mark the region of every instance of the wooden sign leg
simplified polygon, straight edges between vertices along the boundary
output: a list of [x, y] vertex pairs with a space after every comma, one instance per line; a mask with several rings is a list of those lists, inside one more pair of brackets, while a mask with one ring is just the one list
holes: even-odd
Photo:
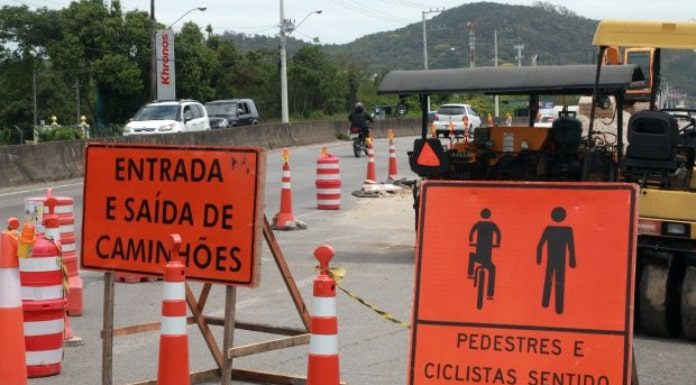
[[225, 311], [224, 332], [223, 339], [223, 352], [225, 352], [223, 359], [223, 366], [221, 372], [221, 385], [231, 385], [232, 377], [233, 359], [228, 356], [227, 352], [233, 347], [234, 337], [236, 309], [236, 286], [226, 286]]
[[112, 385], [113, 377], [112, 373], [113, 367], [113, 335], [114, 313], [114, 278], [113, 273], [108, 272], [104, 274], [104, 296], [103, 309], [102, 350], [102, 385]]
[[296, 285], [281, 249], [275, 238], [273, 231], [267, 218], [264, 216], [264, 225], [263, 230], [264, 236], [271, 251], [288, 290], [291, 296], [304, 325], [307, 331], [310, 331], [311, 317], [298, 288]]
[[[216, 341], [214, 336], [210, 330], [207, 322], [202, 313], [202, 307], [200, 307], [188, 283], [185, 284], [186, 295], [186, 300], [191, 311], [194, 319], [197, 324], [208, 347], [217, 365], [219, 370], [222, 369], [224, 358]], [[205, 283], [206, 286], [211, 285], [210, 283]]]

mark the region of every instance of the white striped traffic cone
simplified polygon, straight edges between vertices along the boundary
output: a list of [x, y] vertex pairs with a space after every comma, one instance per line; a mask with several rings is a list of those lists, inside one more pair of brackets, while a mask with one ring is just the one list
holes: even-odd
[[26, 352], [23, 323], [23, 315], [19, 266], [17, 254], [17, 246], [9, 231], [3, 231], [0, 236], [0, 342], [0, 377], [5, 385], [27, 385]]
[[372, 138], [368, 137], [367, 139], [368, 149], [368, 161], [367, 170], [366, 183], [376, 183], [377, 181], [376, 171], [375, 164], [375, 159], [373, 142]]
[[295, 226], [295, 220], [292, 211], [292, 201], [291, 182], [289, 160], [289, 149], [285, 148], [283, 152], [283, 160], [282, 183], [280, 208], [279, 211], [274, 218], [274, 224], [275, 228], [282, 229]]
[[177, 234], [171, 234], [171, 239], [173, 244], [170, 261], [166, 265], [164, 269], [164, 295], [162, 305], [162, 319], [159, 352], [158, 374], [157, 385], [190, 385], [189, 360], [188, 348], [187, 323], [186, 317], [187, 313], [185, 295], [185, 267], [178, 257], [182, 238]]
[[390, 180], [394, 180], [398, 179], [397, 161], [396, 156], [396, 151], [394, 137], [394, 133], [392, 129], [389, 129], [388, 133], [389, 143], [389, 158], [388, 173], [388, 177]]
[[333, 248], [327, 245], [322, 245], [315, 249], [314, 254], [320, 264], [320, 272], [314, 281], [311, 315], [311, 332], [308, 363], [307, 385], [339, 385], [339, 371], [338, 340], [337, 338], [338, 326], [336, 312], [336, 300], [335, 281], [329, 274], [329, 263], [335, 254]]

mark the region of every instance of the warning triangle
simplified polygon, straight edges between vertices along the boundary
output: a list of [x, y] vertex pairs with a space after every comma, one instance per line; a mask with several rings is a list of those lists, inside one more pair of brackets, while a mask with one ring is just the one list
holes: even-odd
[[440, 160], [428, 142], [425, 142], [418, 156], [417, 160], [417, 164], [421, 166], [438, 167], [440, 166]]

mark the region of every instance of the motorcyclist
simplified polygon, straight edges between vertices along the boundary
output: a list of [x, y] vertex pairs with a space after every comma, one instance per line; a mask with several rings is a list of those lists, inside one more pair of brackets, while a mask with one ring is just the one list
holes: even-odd
[[362, 143], [369, 135], [369, 129], [368, 122], [374, 122], [373, 118], [365, 111], [364, 106], [360, 101], [355, 104], [354, 110], [348, 115], [348, 119], [351, 123], [351, 127], [356, 127], [360, 129], [359, 139]]

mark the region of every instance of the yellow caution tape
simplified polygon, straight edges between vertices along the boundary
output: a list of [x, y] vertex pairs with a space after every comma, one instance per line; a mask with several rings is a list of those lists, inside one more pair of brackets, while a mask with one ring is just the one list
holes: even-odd
[[[411, 325], [394, 317], [391, 313], [387, 312], [372, 304], [371, 304], [359, 296], [341, 286], [340, 281], [344, 279], [347, 272], [345, 268], [339, 267], [330, 267], [327, 272], [335, 281], [337, 287], [355, 301], [367, 307], [376, 313], [382, 318], [403, 327], [407, 329], [411, 329]], [[318, 266], [316, 270], [319, 270]]]
[[66, 297], [69, 293], [69, 273], [66, 264], [64, 263], [62, 245], [58, 242], [52, 237], [49, 236], [45, 238], [50, 241], [55, 245], [58, 250], [57, 264], [59, 265], [61, 270], [63, 274], [63, 285]]

